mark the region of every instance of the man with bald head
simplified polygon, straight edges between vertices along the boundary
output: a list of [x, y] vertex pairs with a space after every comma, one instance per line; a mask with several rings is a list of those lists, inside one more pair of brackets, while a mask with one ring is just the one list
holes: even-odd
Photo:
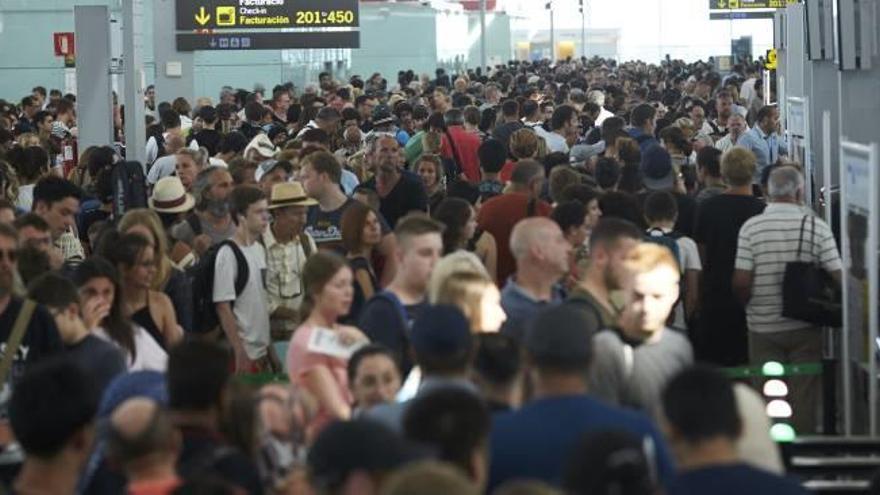
[[128, 481], [127, 491], [130, 495], [149, 494], [154, 495], [171, 493], [182, 483], [176, 472], [176, 463], [181, 447], [181, 436], [171, 423], [167, 412], [157, 403], [151, 399], [143, 397], [137, 397], [128, 400], [119, 405], [111, 416], [108, 435], [108, 457], [123, 469]]
[[518, 341], [522, 339], [527, 325], [540, 309], [561, 303], [565, 296], [558, 283], [569, 269], [569, 258], [572, 247], [557, 224], [551, 220], [541, 217], [523, 219], [514, 227], [510, 237], [510, 249], [516, 263], [516, 273], [510, 278], [502, 291], [501, 304], [507, 315], [507, 319], [501, 331]]

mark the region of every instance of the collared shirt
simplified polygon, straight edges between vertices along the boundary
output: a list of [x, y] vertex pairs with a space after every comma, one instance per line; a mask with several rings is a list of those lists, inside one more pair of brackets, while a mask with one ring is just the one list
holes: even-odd
[[757, 165], [754, 178], [757, 184], [760, 180], [763, 169], [773, 164], [778, 160], [779, 156], [787, 153], [784, 141], [775, 133], [768, 134], [764, 133], [758, 125], [756, 125], [741, 136], [735, 145], [741, 147], [748, 149], [754, 153], [757, 159]]
[[303, 298], [302, 271], [307, 259], [306, 253], [303, 247], [303, 242], [308, 242], [310, 254], [318, 251], [313, 239], [305, 231], [301, 235], [306, 237], [303, 241], [298, 237], [287, 243], [282, 244], [277, 241], [270, 225], [262, 236], [267, 255], [267, 269], [266, 288], [269, 312], [273, 313], [278, 307], [284, 307], [293, 310], [298, 310]]
[[519, 341], [523, 340], [528, 325], [542, 308], [561, 304], [565, 298], [564, 290], [557, 284], [552, 288], [550, 300], [537, 300], [523, 288], [516, 283], [515, 277], [511, 277], [501, 291], [501, 305], [507, 315], [507, 319], [500, 331]]
[[798, 246], [801, 235], [801, 226], [805, 216], [813, 216], [812, 212], [800, 205], [784, 203], [770, 203], [762, 214], [751, 218], [745, 222], [740, 230], [735, 265], [735, 269], [753, 273], [751, 296], [746, 307], [747, 324], [750, 331], [758, 333], [766, 333], [813, 328], [812, 324], [782, 317], [783, 297], [783, 279], [787, 263], [798, 261], [815, 261], [820, 263], [824, 269], [830, 272], [841, 270], [842, 265], [835, 239], [829, 227], [821, 218], [815, 217], [815, 225], [809, 217], [804, 225], [802, 254], [798, 258]]

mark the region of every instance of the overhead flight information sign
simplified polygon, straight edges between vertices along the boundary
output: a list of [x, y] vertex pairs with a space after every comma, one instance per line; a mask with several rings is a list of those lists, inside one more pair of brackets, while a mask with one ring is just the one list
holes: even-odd
[[335, 31], [331, 32], [240, 32], [234, 33], [222, 32], [209, 34], [189, 33], [178, 33], [176, 37], [177, 49], [181, 51], [196, 51], [209, 50], [214, 51], [247, 50], [294, 49], [353, 48], [358, 48], [360, 44], [360, 33], [356, 31]]
[[785, 8], [787, 5], [799, 3], [799, 0], [709, 0], [710, 10], [738, 10], [761, 9], [774, 9]]
[[304, 28], [317, 27], [359, 27], [358, 0], [176, 0], [176, 28], [182, 31], [207, 30]]

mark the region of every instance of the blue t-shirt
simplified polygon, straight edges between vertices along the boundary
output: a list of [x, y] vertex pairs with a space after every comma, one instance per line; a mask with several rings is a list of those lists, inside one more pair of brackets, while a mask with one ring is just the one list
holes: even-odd
[[742, 464], [713, 466], [683, 472], [675, 478], [668, 488], [667, 495], [701, 495], [705, 494], [720, 495], [807, 495], [807, 491], [795, 481]]
[[541, 399], [526, 405], [518, 411], [496, 414], [493, 419], [493, 427], [490, 439], [490, 461], [489, 492], [503, 483], [513, 479], [537, 479], [557, 486], [561, 484], [563, 472], [572, 451], [585, 433], [614, 429], [630, 432], [642, 438], [650, 438], [654, 449], [655, 466], [661, 482], [665, 485], [671, 481], [674, 473], [673, 464], [663, 438], [648, 418], [637, 412], [607, 405], [587, 395], [573, 395]]

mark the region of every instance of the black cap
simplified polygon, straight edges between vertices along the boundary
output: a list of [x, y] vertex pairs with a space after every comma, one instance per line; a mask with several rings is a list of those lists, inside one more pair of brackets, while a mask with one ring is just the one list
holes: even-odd
[[600, 323], [592, 313], [573, 304], [568, 303], [544, 309], [539, 312], [527, 329], [524, 341], [524, 346], [532, 360], [537, 364], [566, 369], [583, 367], [589, 365], [592, 359], [592, 337], [600, 328]]
[[372, 122], [374, 126], [384, 125], [394, 122], [394, 117], [391, 110], [389, 106], [385, 104], [379, 104], [373, 109], [372, 118]]
[[341, 486], [352, 472], [361, 470], [373, 473], [392, 471], [409, 462], [422, 458], [421, 453], [402, 438], [382, 424], [375, 421], [361, 418], [350, 421], [341, 421], [330, 424], [319, 434], [308, 454], [308, 466], [311, 480], [320, 490], [333, 489]]
[[420, 312], [413, 325], [411, 333], [411, 344], [417, 355], [442, 357], [459, 355], [470, 350], [472, 343], [472, 336], [469, 322], [459, 308], [449, 305], [437, 305], [426, 307]]

